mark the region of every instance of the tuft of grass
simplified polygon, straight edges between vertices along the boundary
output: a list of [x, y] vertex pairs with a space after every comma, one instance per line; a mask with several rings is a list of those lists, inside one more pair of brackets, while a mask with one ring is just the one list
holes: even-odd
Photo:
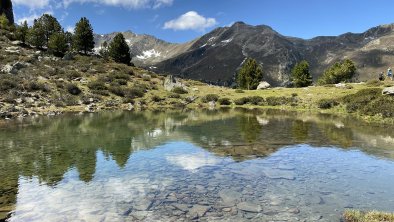
[[107, 90], [107, 87], [104, 82], [100, 81], [93, 81], [89, 83], [88, 84], [89, 89], [97, 91], [103, 90]]
[[344, 218], [344, 222], [394, 222], [394, 214], [392, 213], [387, 213], [375, 211], [365, 212], [357, 210], [349, 210], [345, 211], [343, 216]]
[[367, 86], [372, 87], [378, 87], [383, 85], [383, 82], [380, 81], [375, 79], [370, 79], [372, 80], [368, 80], [366, 83]]

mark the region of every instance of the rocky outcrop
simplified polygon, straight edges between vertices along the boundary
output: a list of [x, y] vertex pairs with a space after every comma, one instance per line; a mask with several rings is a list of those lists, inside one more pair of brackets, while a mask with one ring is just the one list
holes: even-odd
[[6, 64], [3, 68], [2, 66], [1, 72], [7, 74], [17, 74], [19, 71], [20, 70], [27, 67], [28, 66], [30, 66], [30, 63], [20, 62], [18, 60], [18, 62], [11, 64]]
[[173, 76], [171, 75], [170, 75], [166, 77], [164, 81], [164, 87], [166, 91], [171, 91], [175, 88], [177, 87], [184, 88], [185, 88], [185, 86]]
[[10, 23], [12, 24], [14, 23], [14, 19], [12, 3], [11, 0], [0, 0], [1, 1], [0, 8], [0, 15], [3, 14], [5, 14]]

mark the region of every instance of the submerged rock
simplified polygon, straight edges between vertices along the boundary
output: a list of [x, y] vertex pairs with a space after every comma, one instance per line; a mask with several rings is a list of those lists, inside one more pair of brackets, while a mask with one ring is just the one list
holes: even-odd
[[274, 179], [279, 179], [294, 180], [295, 178], [295, 173], [292, 171], [285, 170], [273, 169], [264, 169], [263, 171], [265, 175], [269, 178]]
[[225, 204], [229, 204], [229, 205], [233, 206], [241, 199], [242, 195], [241, 193], [233, 190], [228, 189], [224, 189], [219, 192], [219, 196]]
[[237, 208], [240, 210], [248, 212], [259, 213], [262, 209], [260, 205], [250, 202], [242, 202], [238, 204], [237, 203]]

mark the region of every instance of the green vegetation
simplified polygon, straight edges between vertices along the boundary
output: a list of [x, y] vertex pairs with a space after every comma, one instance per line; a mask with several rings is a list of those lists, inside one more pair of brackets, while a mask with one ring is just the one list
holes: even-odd
[[24, 21], [21, 25], [17, 27], [16, 32], [16, 38], [24, 44], [25, 44], [27, 40], [27, 36], [29, 31], [29, 27], [28, 26], [27, 21]]
[[172, 90], [173, 93], [180, 94], [186, 94], [189, 92], [182, 87], [174, 87]]
[[345, 61], [337, 62], [332, 66], [326, 70], [325, 71], [322, 77], [318, 80], [318, 84], [320, 85], [329, 84], [335, 84], [348, 81], [353, 78], [357, 70], [355, 65], [354, 62], [348, 59], [343, 60]]
[[331, 99], [323, 99], [319, 101], [318, 104], [317, 104], [320, 109], [329, 109], [338, 105], [340, 104], [336, 101]]
[[228, 98], [220, 98], [218, 101], [219, 104], [222, 105], [227, 105], [225, 106], [230, 105], [232, 104], [232, 103], [230, 99]]
[[292, 80], [296, 88], [297, 87], [306, 87], [312, 85], [312, 77], [309, 71], [309, 64], [308, 62], [304, 60], [299, 63], [298, 62], [292, 70]]
[[132, 64], [131, 63], [131, 60], [130, 49], [126, 42], [124, 37], [122, 33], [118, 33], [114, 38], [112, 42], [110, 43], [108, 51], [109, 57], [115, 61], [115, 62], [122, 63], [128, 65]]
[[237, 78], [238, 88], [243, 89], [251, 90], [252, 89], [256, 89], [263, 77], [263, 73], [262, 68], [257, 62], [255, 59], [248, 58], [244, 63], [241, 69], [238, 74]]
[[205, 95], [205, 96], [201, 98], [201, 101], [204, 103], [213, 102], [211, 101], [215, 102], [219, 100], [219, 96], [215, 94], [209, 94]]
[[344, 213], [344, 222], [394, 222], [394, 214], [392, 213], [387, 213], [375, 211], [365, 212], [360, 211], [356, 210], [349, 210]]
[[75, 29], [75, 33], [73, 39], [73, 45], [74, 49], [78, 51], [82, 51], [85, 55], [93, 50], [94, 46], [94, 42], [93, 29], [88, 19], [84, 17], [82, 18], [81, 18], [79, 22], [76, 23]]
[[68, 49], [67, 40], [65, 34], [62, 32], [58, 32], [60, 33], [55, 33], [50, 36], [48, 44], [48, 49], [53, 52], [54, 55], [62, 57]]

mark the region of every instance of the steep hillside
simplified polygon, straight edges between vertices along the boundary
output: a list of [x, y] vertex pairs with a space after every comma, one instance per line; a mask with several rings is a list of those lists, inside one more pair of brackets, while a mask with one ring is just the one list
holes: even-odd
[[[125, 38], [131, 49], [131, 53], [133, 56], [133, 62], [137, 65], [147, 67], [152, 67], [156, 64], [165, 60], [176, 56], [187, 51], [194, 42], [194, 41], [182, 44], [169, 43], [149, 35], [139, 35], [134, 33], [130, 31], [125, 31], [127, 32], [122, 32]], [[110, 33], [112, 34], [101, 35], [95, 34], [95, 50], [98, 51], [104, 41], [111, 42], [117, 33]]]

